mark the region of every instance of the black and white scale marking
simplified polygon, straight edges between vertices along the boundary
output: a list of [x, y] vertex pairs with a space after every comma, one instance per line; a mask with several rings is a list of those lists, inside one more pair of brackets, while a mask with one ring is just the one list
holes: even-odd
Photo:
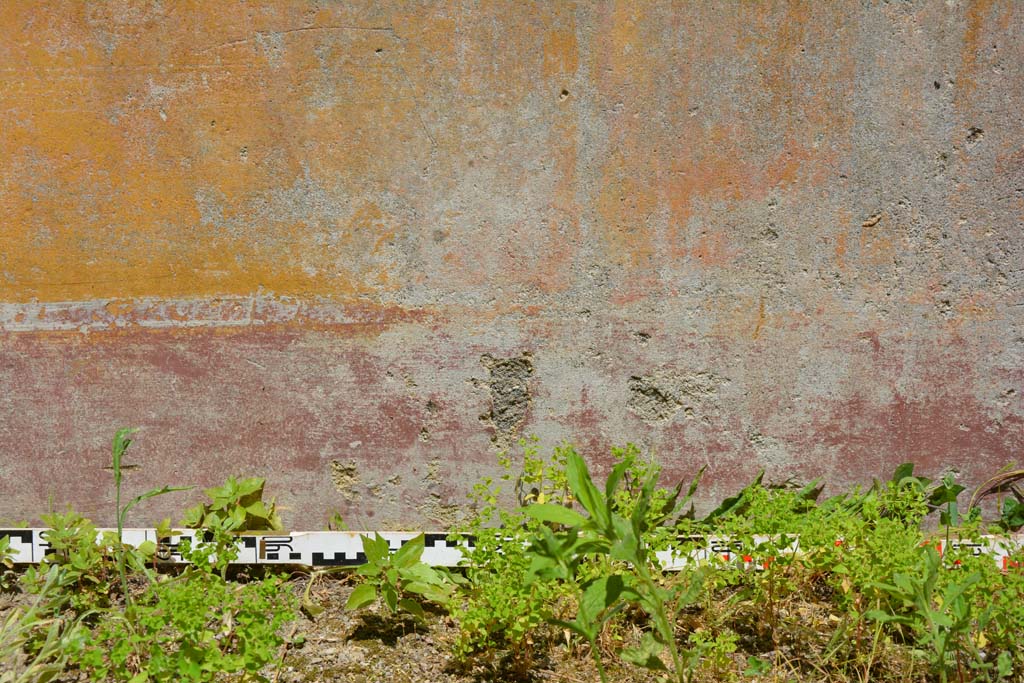
[[[360, 535], [372, 535], [373, 532], [338, 531], [298, 532], [243, 533], [238, 535], [239, 556], [235, 564], [264, 565], [302, 565], [312, 567], [354, 567], [366, 563]], [[678, 570], [693, 562], [716, 561], [732, 566], [761, 569], [773, 559], [756, 557], [738, 541], [721, 538], [705, 538], [689, 545], [692, 550], [684, 554], [661, 550], [656, 554], [664, 570]], [[990, 555], [1000, 568], [1024, 570], [1024, 533], [1007, 536], [986, 536], [979, 542], [951, 539], [948, 544], [949, 549], [967, 549], [975, 556]], [[463, 558], [462, 548], [472, 548], [472, 536], [455, 536], [442, 532], [425, 532], [422, 561], [433, 566], [458, 567]], [[0, 529], [0, 538], [9, 537], [13, 563], [38, 564], [53, 551], [46, 540], [46, 528]], [[178, 549], [182, 539], [202, 542], [201, 533], [193, 530], [181, 531], [170, 536], [158, 537], [156, 529], [124, 528], [122, 537], [125, 543], [136, 546], [146, 541], [157, 543], [157, 560], [166, 563], [183, 563]], [[393, 552], [421, 533], [417, 532], [380, 532]], [[787, 552], [799, 550], [799, 541], [795, 537]], [[754, 537], [755, 546], [771, 539], [766, 536]], [[117, 533], [115, 529], [98, 529], [98, 538], [108, 531]], [[940, 552], [944, 551], [943, 543], [936, 545]], [[840, 549], [843, 541], [837, 540], [835, 546]]]
[[[238, 534], [239, 555], [236, 564], [267, 564], [304, 565], [314, 567], [343, 566], [358, 566], [366, 562], [360, 535], [367, 532], [272, 532], [268, 533]], [[122, 537], [126, 544], [137, 546], [146, 541], [157, 543], [157, 560], [167, 563], [183, 563], [179, 550], [182, 539], [188, 539], [191, 544], [203, 543], [202, 533], [194, 530], [183, 530], [170, 536], [159, 537], [155, 529], [131, 528], [123, 530]], [[13, 563], [33, 564], [41, 562], [45, 556], [54, 552], [47, 541], [45, 528], [24, 528], [20, 529], [0, 529], [0, 538], [9, 537]], [[422, 561], [439, 566], [457, 566], [462, 557], [460, 546], [466, 545], [466, 541], [451, 541], [447, 533], [424, 533], [425, 546]], [[396, 551], [408, 541], [418, 536], [420, 532], [384, 532], [380, 535], [387, 540], [392, 551]], [[98, 529], [98, 539], [106, 532], [116, 533], [116, 529]]]

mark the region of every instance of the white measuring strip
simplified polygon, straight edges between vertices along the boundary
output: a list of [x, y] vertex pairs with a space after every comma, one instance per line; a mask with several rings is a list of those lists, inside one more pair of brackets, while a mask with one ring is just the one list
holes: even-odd
[[[360, 535], [371, 535], [376, 532], [340, 531], [314, 531], [310, 532], [270, 532], [238, 534], [239, 555], [234, 564], [263, 565], [303, 565], [312, 567], [357, 566], [366, 562]], [[775, 558], [757, 556], [755, 548], [772, 540], [770, 536], [754, 536], [754, 548], [746, 547], [741, 541], [717, 537], [679, 539], [687, 541], [687, 551], [658, 551], [656, 555], [664, 570], [678, 570], [693, 563], [702, 561], [762, 569]], [[950, 538], [948, 549], [968, 550], [973, 556], [990, 555], [1003, 570], [1016, 568], [1024, 570], [1024, 533], [1004, 536], [985, 536], [977, 541]], [[424, 532], [423, 562], [434, 566], [457, 567], [464, 558], [462, 548], [472, 548], [472, 536], [454, 535], [443, 532]], [[0, 529], [0, 538], [9, 537], [14, 563], [32, 564], [41, 562], [46, 555], [54, 552], [46, 539], [47, 528]], [[174, 535], [159, 537], [154, 528], [129, 528], [122, 531], [123, 542], [135, 546], [150, 540], [157, 545], [157, 560], [164, 563], [183, 563], [178, 549], [183, 538], [195, 544], [198, 531], [177, 529]], [[379, 532], [394, 552], [421, 532]], [[793, 535], [793, 540], [783, 552], [789, 553], [799, 551], [799, 540]], [[936, 546], [940, 553], [947, 549], [945, 541], [935, 539]], [[98, 529], [98, 539], [106, 532], [116, 533], [116, 529]], [[838, 550], [842, 548], [842, 540], [834, 542]]]

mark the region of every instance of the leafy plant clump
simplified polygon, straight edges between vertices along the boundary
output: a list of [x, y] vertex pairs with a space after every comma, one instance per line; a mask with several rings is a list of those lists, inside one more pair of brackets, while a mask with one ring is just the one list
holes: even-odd
[[[638, 666], [677, 681], [737, 680], [765, 675], [788, 680], [923, 680], [948, 681], [1015, 680], [1024, 674], [1020, 625], [1024, 612], [1024, 574], [1012, 558], [1003, 572], [987, 557], [971, 550], [985, 526], [973, 502], [963, 511], [957, 501], [964, 489], [949, 474], [936, 481], [915, 475], [911, 464], [900, 466], [889, 480], [822, 500], [818, 482], [765, 484], [763, 475], [699, 519], [688, 502], [699, 484], [700, 471], [689, 486], [659, 487], [659, 468], [630, 447], [613, 451], [613, 464], [602, 486], [595, 482], [584, 459], [570, 446], [559, 446], [548, 461], [541, 458], [533, 444], [525, 444], [522, 471], [514, 486], [521, 507], [509, 511], [498, 505], [501, 487], [486, 479], [473, 495], [481, 511], [469, 528], [477, 543], [466, 559], [466, 579], [450, 605], [461, 634], [454, 648], [458, 659], [480, 658], [506, 648], [517, 662], [541, 661], [559, 646], [558, 632], [571, 652], [588, 652], [598, 677], [607, 681], [609, 667]], [[676, 573], [661, 571], [667, 557], [690, 558]], [[506, 455], [504, 482], [516, 479]], [[940, 528], [929, 530], [927, 517], [936, 513]]]
[[572, 448], [559, 446], [548, 461], [541, 457], [535, 441], [523, 441], [521, 470], [517, 477], [510, 455], [502, 455], [499, 462], [504, 470], [497, 482], [488, 477], [475, 485], [470, 499], [477, 512], [459, 531], [473, 539], [473, 545], [465, 553], [464, 570], [466, 581], [449, 608], [459, 627], [459, 634], [454, 647], [455, 657], [464, 663], [474, 659], [494, 660], [498, 652], [508, 652], [510, 667], [515, 670], [528, 670], [545, 643], [557, 638], [557, 633], [545, 628], [549, 611], [559, 612], [571, 594], [573, 588], [558, 582], [529, 581], [531, 560], [528, 550], [530, 537], [539, 532], [541, 524], [524, 513], [522, 508], [505, 508], [500, 502], [504, 490], [515, 495], [518, 503], [573, 504], [564, 465]]
[[[656, 671], [670, 671], [659, 654], [666, 650], [670, 656], [671, 672], [678, 681], [688, 681], [693, 667], [691, 658], [685, 658], [675, 635], [675, 623], [678, 612], [695, 601], [701, 590], [702, 572], [695, 572], [682, 582], [665, 582], [648, 541], [649, 534], [671, 517], [677, 508], [681, 485], [670, 496], [656, 495], [658, 472], [652, 469], [640, 483], [638, 495], [624, 506], [616, 494], [633, 461], [631, 456], [619, 461], [608, 476], [603, 492], [594, 485], [583, 459], [574, 451], [567, 455], [567, 478], [572, 492], [588, 516], [566, 507], [549, 503], [535, 503], [526, 509], [527, 514], [540, 521], [557, 524], [565, 529], [556, 533], [547, 526], [540, 526], [540, 534], [531, 545], [531, 578], [570, 581], [577, 577], [580, 564], [585, 561], [605, 561], [611, 572], [583, 582], [576, 618], [572, 621], [554, 620], [559, 624], [587, 639], [602, 681], [607, 680], [597, 641], [605, 622], [621, 610], [633, 604], [648, 615], [651, 625], [636, 647], [622, 649], [620, 655], [625, 661]], [[623, 508], [631, 513], [629, 518], [619, 512]], [[688, 493], [689, 497], [697, 487], [694, 483]]]
[[267, 503], [263, 499], [265, 479], [258, 477], [238, 479], [230, 476], [224, 485], [206, 489], [205, 494], [210, 498], [210, 502], [199, 504], [187, 510], [181, 524], [196, 529], [222, 528], [232, 532], [260, 530], [283, 530], [283, 524], [276, 510], [276, 502]]
[[[981, 486], [964, 508], [959, 505], [963, 488], [950, 474], [931, 481], [904, 464], [887, 480], [822, 499], [820, 482], [766, 482], [763, 474], [700, 517], [691, 503], [702, 476], [665, 485], [659, 465], [632, 445], [614, 449], [605, 463], [591, 463], [566, 443], [544, 458], [535, 440], [522, 442], [520, 456], [502, 455], [500, 478], [478, 482], [471, 497], [475, 512], [454, 538], [473, 541], [458, 572], [425, 565], [422, 534], [393, 551], [379, 534], [361, 536], [366, 563], [354, 570], [324, 569], [312, 573], [301, 608], [311, 618], [324, 610], [309, 598], [317, 576], [349, 570], [357, 582], [345, 605], [350, 611], [379, 606], [388, 619], [410, 613], [422, 630], [445, 612], [457, 631], [451, 642], [454, 661], [483, 679], [528, 680], [560, 660], [593, 672], [572, 680], [668, 680], [684, 683], [755, 680], [959, 683], [1024, 680], [1024, 556], [1010, 555], [1002, 568], [978, 550], [983, 532], [1020, 529], [1019, 469], [1000, 473]], [[159, 527], [160, 538], [180, 536], [179, 552], [191, 564], [167, 573], [156, 564], [157, 544], [126, 545], [123, 530], [131, 512], [142, 500], [184, 489], [164, 485], [121, 502], [132, 430], [119, 430], [112, 445], [117, 530], [103, 534], [74, 510], [45, 516], [50, 552], [40, 565], [11, 574], [9, 541], [0, 538], [1, 589], [28, 592], [28, 602], [2, 613], [0, 621], [0, 683], [57, 680], [66, 669], [95, 682], [260, 680], [289, 641], [282, 633], [299, 612], [294, 587], [277, 574], [241, 581], [228, 579], [228, 565], [239, 556], [236, 532], [282, 528], [275, 504], [264, 500], [263, 478], [233, 479], [206, 491], [210, 500], [185, 512], [183, 525], [195, 532], [174, 532], [166, 520]], [[982, 519], [978, 500], [991, 493], [1000, 496], [993, 521]]]
[[30, 683], [53, 680], [63, 672], [74, 652], [79, 646], [87, 630], [83, 625], [84, 615], [70, 616], [61, 613], [70, 593], [66, 575], [56, 566], [52, 566], [41, 576], [32, 601], [27, 607], [16, 607], [9, 611], [0, 623], [0, 683]]
[[241, 674], [243, 678], [256, 679], [260, 670], [274, 659], [284, 639], [277, 632], [283, 624], [295, 618], [295, 606], [282, 585], [283, 579], [275, 576], [247, 583], [229, 582], [200, 564], [176, 577], [166, 577], [152, 585], [136, 600], [130, 613], [109, 613], [88, 633], [73, 659], [95, 681], [209, 681], [217, 674]]
[[[262, 680], [259, 671], [273, 660], [284, 639], [279, 632], [282, 625], [296, 617], [296, 601], [283, 577], [272, 574], [246, 583], [227, 580], [227, 565], [239, 552], [233, 530], [281, 527], [273, 506], [261, 503], [263, 479], [230, 480], [225, 486], [209, 490], [213, 502], [190, 511], [187, 517], [197, 524], [199, 543], [181, 543], [180, 552], [192, 564], [176, 575], [155, 571], [156, 542], [148, 541], [136, 547], [123, 543], [123, 528], [129, 512], [142, 500], [189, 488], [165, 486], [145, 492], [122, 506], [123, 459], [135, 430], [122, 429], [115, 435], [112, 448], [112, 466], [116, 496], [117, 530], [100, 535], [90, 520], [72, 511], [43, 516], [50, 551], [39, 566], [27, 568], [20, 578], [20, 587], [35, 597], [28, 608], [9, 610], [0, 626], [0, 683], [54, 680], [70, 665], [93, 681], [211, 681], [230, 675], [242, 680]], [[159, 524], [160, 536], [173, 535], [168, 522]]]
[[453, 579], [444, 571], [430, 566], [420, 561], [424, 548], [424, 534], [418, 535], [392, 554], [387, 541], [376, 533], [373, 538], [363, 535], [361, 539], [367, 562], [354, 572], [363, 579], [351, 594], [345, 609], [356, 610], [376, 602], [380, 598], [393, 615], [401, 611], [410, 613], [419, 618], [424, 618], [423, 602], [431, 602], [443, 606], [449, 604], [455, 585]]

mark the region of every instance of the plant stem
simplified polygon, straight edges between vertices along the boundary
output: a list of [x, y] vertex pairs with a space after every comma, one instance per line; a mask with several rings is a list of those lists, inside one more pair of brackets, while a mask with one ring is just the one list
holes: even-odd
[[590, 643], [591, 653], [598, 671], [600, 679], [602, 683], [608, 683], [605, 669], [602, 662], [596, 638], [591, 638]]
[[123, 597], [126, 607], [130, 606], [130, 597], [126, 572], [123, 542], [123, 529], [124, 513], [121, 507], [122, 476], [119, 457], [114, 457], [113, 466], [115, 482], [115, 500], [117, 524], [117, 548], [114, 550], [119, 573]]
[[867, 663], [866, 664], [863, 679], [864, 683], [868, 683], [870, 680], [870, 673], [875, 656], [882, 628], [882, 623], [879, 622], [875, 630], [875, 634], [873, 640], [872, 648], [869, 654]]
[[651, 577], [646, 567], [637, 566], [637, 573], [652, 599], [653, 616], [658, 627], [666, 641], [672, 658], [674, 671], [679, 682], [686, 683], [674, 634], [674, 626], [669, 620], [662, 601], [658, 599], [658, 587]]

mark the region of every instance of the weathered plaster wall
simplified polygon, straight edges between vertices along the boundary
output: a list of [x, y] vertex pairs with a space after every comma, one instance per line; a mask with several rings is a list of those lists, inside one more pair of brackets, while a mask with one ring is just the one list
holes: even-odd
[[[494, 449], [532, 432], [550, 444], [567, 437], [596, 457], [628, 439], [652, 448], [674, 476], [709, 465], [705, 496], [721, 495], [766, 468], [770, 478], [823, 476], [838, 486], [879, 475], [910, 458], [932, 473], [954, 466], [975, 481], [1021, 455], [1024, 438], [1024, 115], [1024, 3], [1005, 1], [685, 3], [625, 2], [35, 2], [7, 0], [0, 9], [0, 516], [18, 520], [67, 502], [110, 523], [109, 439], [117, 426], [142, 425], [128, 486], [219, 482], [230, 473], [264, 473], [294, 527], [321, 528], [336, 509], [354, 526], [444, 525], [479, 474], [494, 472]], [[155, 501], [140, 517], [167, 514], [187, 502], [185, 496]]]

